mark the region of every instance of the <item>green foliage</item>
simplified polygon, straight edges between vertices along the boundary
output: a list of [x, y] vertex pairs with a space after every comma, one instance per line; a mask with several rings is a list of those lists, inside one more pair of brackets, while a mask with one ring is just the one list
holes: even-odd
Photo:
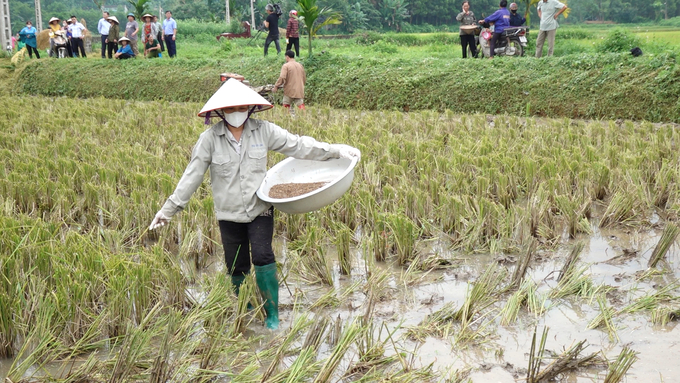
[[608, 34], [605, 38], [597, 47], [598, 52], [606, 53], [609, 52], [625, 52], [639, 45], [640, 41], [638, 37], [631, 33], [631, 32], [621, 28], [616, 28], [608, 33]]
[[[320, 8], [317, 4], [317, 0], [297, 0], [298, 10], [298, 18], [307, 30], [308, 40], [308, 52], [310, 57], [312, 54], [312, 39], [317, 33], [319, 29], [327, 25], [341, 24], [342, 15], [329, 8]], [[316, 23], [320, 19], [324, 21]]]
[[[306, 103], [328, 104], [338, 108], [415, 110], [429, 109], [442, 110], [449, 109], [461, 113], [526, 114], [527, 104], [531, 104], [531, 115], [555, 117], [647, 119], [653, 121], [680, 121], [680, 73], [675, 54], [667, 53], [635, 58], [628, 53], [582, 54], [536, 60], [530, 57], [511, 60], [452, 60], [446, 57], [408, 58], [405, 53], [386, 57], [356, 57], [325, 53], [301, 60], [307, 71]], [[279, 75], [281, 61], [258, 57], [241, 56], [245, 40], [230, 41], [234, 54], [216, 47], [220, 54], [235, 58], [220, 60], [129, 60], [124, 62], [92, 60], [35, 60], [22, 65], [14, 82], [15, 92], [56, 96], [99, 97], [148, 100], [163, 99], [170, 101], [206, 101], [219, 85], [218, 74], [227, 69], [245, 76], [254, 85], [273, 84]], [[392, 54], [397, 45], [385, 38], [368, 49]], [[162, 81], [148, 77], [148, 72], [163, 73]], [[76, 82], [69, 80], [76, 69], [82, 81]], [[474, 94], [484, 94], [484, 101], [473, 101]], [[490, 88], [503, 90], [489, 92]], [[447, 45], [430, 45], [435, 48]]]
[[221, 43], [220, 44], [220, 51], [222, 51], [224, 53], [228, 53], [232, 51], [233, 49], [233, 45], [230, 39], [223, 39]]
[[150, 1], [148, 0], [139, 0], [135, 1], [131, 0], [127, 0], [128, 3], [133, 6], [134, 12], [133, 12], [135, 15], [137, 20], [141, 20], [142, 15], [143, 15], [148, 12], [147, 11], [149, 7], [148, 2]]
[[397, 53], [397, 48], [394, 44], [381, 40], [372, 45], [373, 50], [380, 53], [393, 54]]

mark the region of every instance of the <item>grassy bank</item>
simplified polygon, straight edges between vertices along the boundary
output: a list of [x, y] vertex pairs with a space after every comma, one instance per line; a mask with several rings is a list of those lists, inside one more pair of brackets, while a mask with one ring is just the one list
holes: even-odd
[[[465, 61], [452, 59], [408, 59], [385, 57], [348, 57], [324, 53], [302, 61], [308, 70], [307, 104], [325, 104], [339, 108], [415, 110], [452, 110], [458, 113], [482, 113], [581, 118], [601, 118], [680, 122], [680, 69], [673, 54], [634, 58], [627, 54], [586, 54], [540, 59], [530, 58]], [[255, 85], [273, 83], [277, 78], [282, 59], [249, 57], [220, 60], [137, 60], [128, 62], [57, 60], [33, 61], [17, 71], [15, 93], [60, 96], [122, 98], [124, 99], [205, 102], [219, 85], [218, 74], [225, 71], [242, 73]]]

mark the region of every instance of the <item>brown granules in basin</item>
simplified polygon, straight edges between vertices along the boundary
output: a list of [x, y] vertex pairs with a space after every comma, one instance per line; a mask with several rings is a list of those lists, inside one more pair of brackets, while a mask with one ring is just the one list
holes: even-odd
[[269, 192], [269, 197], [277, 199], [282, 199], [294, 197], [302, 195], [311, 192], [320, 188], [327, 184], [327, 182], [316, 182], [312, 183], [293, 183], [279, 184], [272, 186]]

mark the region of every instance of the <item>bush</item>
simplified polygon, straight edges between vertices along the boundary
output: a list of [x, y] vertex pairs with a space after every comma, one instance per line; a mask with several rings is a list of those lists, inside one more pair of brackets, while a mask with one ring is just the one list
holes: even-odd
[[393, 44], [383, 40], [375, 43], [372, 47], [376, 52], [384, 53], [389, 54], [393, 54], [397, 53], [397, 47]]
[[639, 38], [632, 33], [622, 28], [616, 28], [608, 33], [604, 40], [597, 46], [597, 51], [603, 53], [615, 52], [613, 53], [629, 51], [633, 48], [640, 45]]
[[356, 43], [360, 45], [371, 45], [383, 39], [383, 35], [379, 33], [372, 31], [361, 31], [356, 33]]

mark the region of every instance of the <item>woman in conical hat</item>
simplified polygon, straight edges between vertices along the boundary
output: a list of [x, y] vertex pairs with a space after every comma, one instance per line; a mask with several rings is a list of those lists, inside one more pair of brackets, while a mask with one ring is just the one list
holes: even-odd
[[275, 330], [278, 326], [278, 286], [275, 257], [272, 247], [273, 227], [273, 209], [271, 205], [259, 199], [256, 193], [266, 174], [267, 152], [273, 150], [296, 158], [314, 160], [325, 160], [333, 158], [360, 158], [360, 150], [346, 145], [321, 143], [310, 137], [294, 135], [273, 123], [252, 118], [253, 114], [273, 107], [266, 99], [236, 79], [228, 79], [208, 101], [197, 115], [208, 120], [213, 117], [218, 118], [218, 122], [202, 133], [192, 152], [191, 159], [173, 194], [169, 197], [150, 225], [151, 230], [164, 225], [187, 204], [191, 196], [203, 182], [205, 172], [210, 168], [210, 174], [215, 212], [219, 224], [228, 272], [238, 294], [240, 285], [251, 268], [251, 257], [255, 269], [257, 284], [264, 300], [264, 308], [267, 315], [266, 326]]

